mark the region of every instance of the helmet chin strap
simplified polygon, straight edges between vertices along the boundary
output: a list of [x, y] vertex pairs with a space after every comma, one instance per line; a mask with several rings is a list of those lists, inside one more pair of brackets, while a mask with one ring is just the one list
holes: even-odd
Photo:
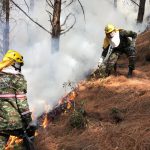
[[21, 68], [23, 65], [23, 63], [19, 63], [15, 62], [14, 65], [11, 65], [16, 69], [14, 70], [19, 70], [17, 71], [21, 72]]

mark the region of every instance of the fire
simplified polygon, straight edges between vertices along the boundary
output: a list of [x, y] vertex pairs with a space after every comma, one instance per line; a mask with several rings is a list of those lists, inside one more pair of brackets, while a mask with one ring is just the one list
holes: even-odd
[[77, 95], [78, 94], [74, 91], [70, 93], [68, 97], [69, 100], [72, 101], [74, 100]]
[[75, 97], [77, 96], [77, 92], [75, 91], [71, 91], [70, 93], [63, 97], [59, 100], [59, 104], [63, 104], [65, 102], [74, 101]]
[[44, 128], [46, 128], [48, 124], [48, 117], [47, 113], [46, 113], [42, 126]]
[[67, 105], [67, 109], [70, 109], [72, 107], [72, 103], [70, 102], [74, 101], [74, 100], [77, 95], [78, 94], [74, 91], [72, 92], [68, 95]]
[[48, 113], [50, 109], [50, 105], [46, 104], [45, 105], [45, 109], [46, 115], [44, 116], [44, 120], [42, 124], [42, 127], [45, 128], [47, 127], [48, 123]]
[[[66, 103], [67, 103], [67, 107], [66, 110], [71, 108], [73, 107], [72, 102], [74, 102], [75, 97], [77, 96], [77, 92], [75, 91], [71, 91], [70, 93], [65, 96], [59, 101], [59, 105]], [[14, 136], [10, 136], [9, 140], [5, 149], [6, 150], [14, 150], [14, 145], [21, 143], [23, 140], [19, 138]], [[50, 109], [50, 106], [45, 104], [45, 111], [46, 109], [45, 113], [46, 112], [43, 123], [42, 122], [42, 127], [45, 128], [46, 128], [49, 122], [48, 117], [48, 113]], [[35, 135], [36, 137], [38, 134], [38, 132], [36, 132]], [[32, 118], [35, 118], [33, 115]]]
[[[52, 115], [54, 112], [54, 116], [60, 114], [60, 112], [63, 113], [63, 110], [61, 110], [61, 106], [62, 108], [63, 104], [65, 104], [64, 107], [66, 105], [65, 109], [68, 110], [72, 108], [73, 107], [73, 103], [75, 98], [77, 95], [76, 91], [71, 91], [71, 92], [62, 98], [60, 99], [59, 104], [60, 105], [56, 105], [58, 106], [52, 110]], [[44, 115], [44, 120], [42, 124], [42, 127], [45, 128], [46, 128], [50, 120], [49, 121], [50, 116], [48, 116], [49, 112], [48, 114], [49, 110], [47, 106], [49, 105], [46, 105], [46, 111], [47, 109], [45, 116]]]
[[6, 150], [14, 150], [14, 145], [18, 144], [22, 142], [22, 139], [19, 138], [14, 136], [10, 136], [9, 140], [5, 149]]

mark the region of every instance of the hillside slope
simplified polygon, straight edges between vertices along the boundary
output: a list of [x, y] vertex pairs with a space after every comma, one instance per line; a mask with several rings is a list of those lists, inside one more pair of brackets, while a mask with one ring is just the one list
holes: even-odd
[[[148, 32], [143, 33], [138, 37], [136, 45], [137, 45], [137, 66], [132, 79], [126, 78], [127, 70], [127, 59], [123, 56], [119, 62], [118, 76], [111, 76], [101, 80], [99, 79], [93, 79], [89, 81], [82, 81], [79, 85], [79, 93], [75, 100], [79, 104], [81, 100], [85, 102], [84, 107], [87, 113], [88, 125], [86, 129], [73, 129], [71, 130], [68, 126], [68, 119], [70, 115], [69, 113], [63, 114], [52, 123], [48, 125], [45, 129], [40, 129], [36, 138], [36, 144], [38, 150], [150, 150], [150, 59], [149, 61], [150, 53], [150, 31], [146, 31]], [[114, 110], [118, 112], [116, 117], [113, 114]], [[116, 118], [117, 117], [121, 118], [119, 122]]]

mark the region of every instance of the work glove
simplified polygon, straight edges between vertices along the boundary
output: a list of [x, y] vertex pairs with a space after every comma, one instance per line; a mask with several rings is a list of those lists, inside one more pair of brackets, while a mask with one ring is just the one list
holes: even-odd
[[32, 122], [31, 113], [31, 112], [24, 115], [20, 116], [22, 117], [23, 124], [25, 129], [28, 127], [30, 122]]
[[101, 56], [98, 62], [98, 68], [103, 62], [104, 58], [105, 57]]
[[36, 129], [37, 131], [38, 125], [36, 121], [31, 121], [26, 129], [27, 135], [30, 137], [34, 136]]
[[132, 41], [132, 46], [135, 47], [136, 39], [137, 38], [133, 38]]

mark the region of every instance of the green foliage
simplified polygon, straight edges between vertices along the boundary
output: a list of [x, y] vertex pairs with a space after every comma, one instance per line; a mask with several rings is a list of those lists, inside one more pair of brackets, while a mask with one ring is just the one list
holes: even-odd
[[116, 114], [120, 112], [121, 111], [117, 108], [112, 108], [111, 110], [111, 114]]
[[70, 126], [73, 128], [82, 129], [86, 127], [87, 125], [86, 111], [85, 111], [84, 107], [85, 101], [83, 100], [81, 100], [79, 104], [77, 104], [79, 105], [75, 107], [73, 112], [70, 117], [69, 122]]
[[85, 116], [85, 110], [83, 109], [77, 109], [79, 110], [74, 110], [71, 116], [70, 117], [69, 122], [71, 127], [74, 128], [80, 129], [85, 128], [87, 124], [87, 120]]

